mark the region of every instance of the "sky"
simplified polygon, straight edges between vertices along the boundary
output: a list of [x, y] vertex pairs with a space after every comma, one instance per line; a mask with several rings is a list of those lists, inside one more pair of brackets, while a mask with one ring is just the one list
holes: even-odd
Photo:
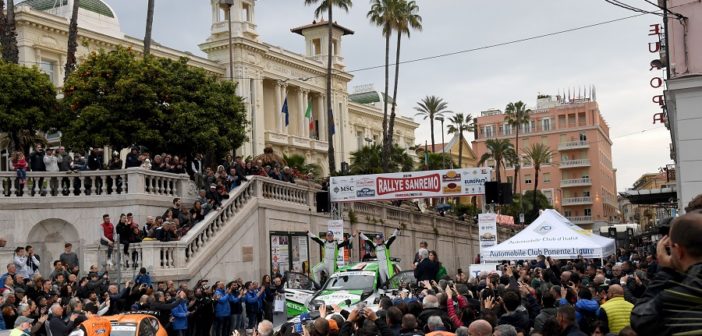
[[[617, 190], [622, 191], [630, 187], [643, 173], [654, 172], [671, 162], [669, 155], [670, 134], [662, 125], [652, 123], [654, 113], [660, 112], [660, 108], [651, 101], [652, 96], [662, 94], [662, 90], [650, 88], [649, 81], [657, 73], [649, 72], [649, 63], [655, 56], [648, 51], [648, 43], [654, 41], [654, 37], [648, 36], [649, 24], [661, 23], [661, 18], [654, 15], [645, 15], [625, 20], [539, 39], [401, 65], [398, 95], [398, 108], [401, 115], [414, 117], [416, 102], [428, 95], [436, 95], [447, 101], [451, 111], [475, 115], [490, 108], [503, 109], [510, 102], [521, 100], [531, 107], [535, 107], [537, 94], [556, 94], [567, 89], [594, 85], [600, 110], [610, 127], [610, 136], [614, 143], [612, 150], [613, 165], [617, 170]], [[609, 4], [603, 0], [499, 0], [485, 1], [463, 0], [416, 0], [423, 20], [423, 31], [411, 33], [411, 38], [403, 40], [401, 55], [403, 61], [472, 49], [622, 18], [638, 14]], [[348, 87], [351, 93], [355, 85], [372, 84], [381, 90], [385, 81], [383, 68], [364, 71], [352, 70], [384, 64], [384, 40], [379, 29], [369, 23], [366, 17], [370, 4], [366, 1], [354, 1], [350, 13], [336, 12], [334, 20], [356, 33], [342, 39], [342, 50], [347, 68], [355, 77]], [[197, 46], [209, 36], [211, 21], [210, 3], [205, 0], [156, 0], [153, 39], [160, 44], [204, 56]], [[255, 17], [260, 40], [299, 53], [304, 51], [304, 37], [289, 32], [291, 28], [310, 23], [314, 19], [312, 7], [306, 7], [303, 0], [257, 0]], [[107, 1], [116, 12], [124, 34], [141, 38], [144, 33], [146, 1]], [[416, 118], [421, 125], [416, 132], [417, 144], [431, 138], [428, 123]], [[626, 0], [628, 4], [641, 8], [656, 10], [643, 0]], [[438, 144], [441, 130], [437, 124], [435, 135]]]

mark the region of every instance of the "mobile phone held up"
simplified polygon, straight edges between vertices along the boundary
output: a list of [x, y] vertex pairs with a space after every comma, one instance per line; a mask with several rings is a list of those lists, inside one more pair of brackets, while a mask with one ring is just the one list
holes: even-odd
[[294, 332], [298, 334], [303, 334], [303, 324], [300, 322], [294, 324]]

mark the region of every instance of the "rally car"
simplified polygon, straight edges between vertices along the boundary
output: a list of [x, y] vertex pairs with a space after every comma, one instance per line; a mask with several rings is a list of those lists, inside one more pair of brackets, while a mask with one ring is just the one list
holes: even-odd
[[305, 275], [300, 273], [286, 272], [285, 306], [288, 318], [293, 318], [305, 313], [316, 310], [322, 304], [328, 306], [337, 305], [343, 308], [355, 306], [362, 301], [369, 307], [377, 306], [381, 295], [390, 295], [406, 285], [416, 283], [413, 271], [401, 271], [397, 264], [393, 263], [395, 275], [381, 288], [378, 287], [378, 265], [376, 261], [358, 263], [340, 267], [338, 271], [334, 274], [321, 286]]

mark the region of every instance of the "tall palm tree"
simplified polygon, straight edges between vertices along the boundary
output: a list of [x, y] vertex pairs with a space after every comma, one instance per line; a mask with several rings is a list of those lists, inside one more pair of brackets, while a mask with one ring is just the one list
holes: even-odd
[[416, 116], [421, 116], [423, 120], [429, 119], [431, 139], [432, 152], [436, 152], [435, 147], [434, 122], [437, 117], [445, 118], [445, 114], [451, 113], [448, 109], [447, 103], [441, 98], [432, 95], [424, 97], [421, 101], [417, 103], [418, 106], [414, 108], [417, 111]]
[[479, 166], [485, 163], [487, 160], [492, 159], [495, 161], [496, 177], [497, 182], [500, 183], [501, 181], [501, 167], [503, 167], [507, 158], [513, 150], [513, 146], [509, 140], [505, 139], [488, 139], [486, 142], [486, 146], [487, 152], [482, 155], [477, 164]]
[[541, 143], [534, 143], [524, 150], [524, 152], [526, 155], [525, 160], [533, 165], [535, 171], [534, 184], [533, 202], [534, 206], [534, 212], [538, 213], [539, 208], [536, 202], [536, 197], [538, 186], [539, 173], [542, 165], [549, 163], [553, 154], [549, 146], [545, 145]]
[[[4, 21], [3, 33], [0, 37], [0, 44], [2, 51], [2, 58], [7, 62], [17, 64], [19, 62], [17, 41], [16, 26], [14, 10], [14, 0], [7, 0], [7, 13]], [[2, 12], [1, 8], [0, 12]]]
[[[387, 143], [388, 135], [388, 104], [387, 102], [389, 86], [389, 66], [390, 44], [390, 40], [394, 25], [397, 20], [398, 8], [399, 0], [371, 0], [371, 8], [367, 14], [367, 18], [374, 24], [382, 28], [382, 34], [385, 39], [385, 78], [383, 95], [383, 119], [382, 123], [383, 139], [383, 144]], [[383, 169], [387, 171], [387, 160], [383, 159], [382, 164]], [[383, 153], [386, 151], [385, 146], [383, 146]]]
[[451, 123], [448, 127], [448, 133], [451, 134], [458, 133], [459, 137], [459, 152], [458, 167], [461, 168], [462, 166], [463, 136], [463, 132], [466, 131], [470, 132], [474, 130], [474, 126], [473, 119], [471, 114], [464, 115], [463, 113], [457, 113], [448, 119]]
[[411, 30], [422, 31], [422, 17], [418, 14], [419, 8], [415, 1], [398, 0], [397, 9], [397, 13], [395, 17], [394, 29], [397, 33], [397, 38], [394, 87], [393, 92], [391, 113], [387, 133], [387, 140], [385, 143], [385, 153], [388, 153], [392, 146], [396, 113], [396, 107], [399, 78], [400, 59], [400, 55], [402, 35], [406, 35], [409, 40]]
[[148, 0], [147, 9], [146, 25], [144, 41], [144, 58], [147, 58], [150, 54], [150, 50], [152, 42], [152, 32], [153, 20], [154, 14], [155, 0]]
[[[526, 108], [526, 105], [521, 100], [513, 103], [512, 102], [507, 105], [505, 109], [505, 122], [510, 126], [516, 128], [515, 143], [515, 153], [519, 153], [519, 130], [522, 125], [530, 123], [529, 122], [531, 110]], [[515, 167], [513, 191], [513, 194], [516, 194], [519, 180], [520, 161], [518, 157]]]
[[[0, 51], [1, 53], [3, 47], [5, 44], [5, 33], [6, 19], [4, 11], [5, 9], [5, 4], [4, 0], [0, 0]], [[4, 60], [4, 54], [0, 54], [0, 58], [1, 56]]]
[[314, 10], [315, 17], [319, 18], [326, 10], [328, 18], [327, 68], [326, 89], [326, 95], [328, 143], [328, 160], [330, 175], [335, 169], [335, 155], [333, 143], [334, 125], [332, 106], [332, 65], [333, 11], [333, 7], [335, 6], [347, 12], [352, 5], [352, 0], [304, 0], [305, 5], [312, 5], [320, 2], [319, 6]]
[[78, 13], [80, 4], [80, 0], [73, 0], [72, 13], [69, 28], [68, 36], [67, 55], [65, 67], [64, 81], [68, 78], [71, 73], [75, 70], [77, 64], [76, 55], [78, 44], [78, 22], [77, 24], [78, 17]]

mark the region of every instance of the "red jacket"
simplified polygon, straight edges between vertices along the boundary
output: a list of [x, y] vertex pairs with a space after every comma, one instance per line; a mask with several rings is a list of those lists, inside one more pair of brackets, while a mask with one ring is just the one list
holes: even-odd
[[27, 166], [27, 161], [24, 159], [20, 159], [18, 160], [13, 162], [13, 167], [14, 165], [15, 170], [23, 169], [26, 170]]

